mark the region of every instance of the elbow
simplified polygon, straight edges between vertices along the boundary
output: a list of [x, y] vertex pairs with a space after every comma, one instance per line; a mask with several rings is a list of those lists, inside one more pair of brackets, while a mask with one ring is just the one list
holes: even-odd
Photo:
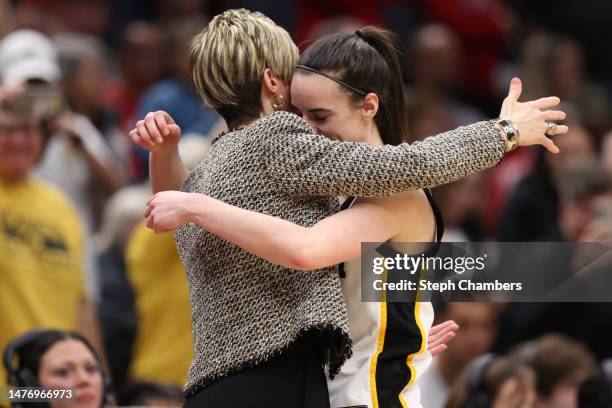
[[292, 269], [304, 271], [318, 269], [321, 267], [320, 263], [317, 258], [317, 252], [313, 246], [307, 244], [305, 245], [303, 244], [298, 246], [287, 252], [288, 256], [288, 264], [290, 265], [285, 265]]

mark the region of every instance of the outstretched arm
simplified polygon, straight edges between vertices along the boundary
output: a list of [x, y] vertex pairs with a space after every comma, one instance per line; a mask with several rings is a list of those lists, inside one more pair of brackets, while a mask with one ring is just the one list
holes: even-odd
[[385, 241], [397, 234], [400, 223], [397, 218], [399, 202], [392, 199], [383, 205], [362, 202], [346, 210], [324, 219], [310, 227], [304, 227], [283, 219], [235, 207], [202, 194], [168, 191], [156, 194], [149, 202], [146, 209], [147, 225], [157, 232], [171, 231], [183, 224], [191, 222], [259, 257], [291, 269], [308, 270], [321, 268], [359, 257], [362, 241]]
[[[478, 123], [460, 128], [411, 144], [404, 143], [398, 146], [371, 146], [364, 143], [334, 142], [320, 135], [313, 135], [306, 123], [285, 112], [277, 112], [277, 122], [265, 141], [267, 152], [265, 159], [269, 175], [279, 189], [291, 194], [328, 196], [351, 195], [363, 197], [382, 197], [413, 189], [432, 187], [457, 180], [495, 165], [502, 160], [505, 150], [505, 134], [491, 121]], [[555, 97], [544, 98], [536, 101], [521, 103], [517, 101], [521, 91], [520, 80], [514, 79], [499, 115], [516, 123], [520, 133], [519, 144], [523, 146], [541, 144], [556, 154], [559, 150], [545, 134], [548, 127], [547, 121], [564, 119], [565, 115], [562, 111], [545, 111], [561, 102]], [[567, 126], [560, 126], [556, 129], [558, 134], [567, 132]]]

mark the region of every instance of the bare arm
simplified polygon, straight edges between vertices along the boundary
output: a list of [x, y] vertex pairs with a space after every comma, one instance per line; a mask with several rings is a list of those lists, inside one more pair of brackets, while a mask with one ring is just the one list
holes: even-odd
[[149, 167], [151, 185], [153, 192], [157, 192], [171, 190], [179, 190], [189, 173], [183, 163], [178, 150], [178, 146], [167, 151], [159, 150], [161, 151], [150, 152]]
[[283, 219], [235, 207], [202, 194], [169, 191], [156, 194], [149, 203], [146, 210], [147, 224], [157, 232], [169, 231], [189, 222], [196, 223], [211, 233], [231, 242], [254, 255], [291, 269], [309, 270], [337, 264], [360, 256], [361, 241], [385, 241], [398, 233], [398, 203], [389, 202], [383, 205], [364, 202], [322, 220], [310, 227], [304, 227]]
[[189, 174], [180, 157], [178, 149], [178, 142], [180, 137], [181, 131], [179, 127], [165, 111], [149, 112], [144, 119], [137, 122], [136, 128], [129, 133], [130, 138], [138, 145], [150, 151], [149, 169], [150, 179], [153, 191], [157, 192], [169, 190], [180, 190], [182, 184]]

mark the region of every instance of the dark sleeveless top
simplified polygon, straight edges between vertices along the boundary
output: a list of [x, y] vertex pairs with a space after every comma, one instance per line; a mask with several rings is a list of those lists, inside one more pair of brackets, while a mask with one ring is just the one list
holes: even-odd
[[[424, 191], [431, 206], [434, 214], [436, 228], [435, 241], [433, 246], [421, 254], [426, 256], [433, 256], [438, 253], [441, 241], [444, 231], [444, 221], [441, 212], [434, 199], [430, 189], [428, 188], [423, 190]], [[398, 252], [393, 247], [389, 241], [382, 243], [377, 249], [378, 252], [386, 257], [394, 257]], [[341, 204], [340, 211], [350, 208], [356, 199], [356, 196], [350, 196]], [[339, 274], [342, 279], [346, 277], [344, 266], [344, 263], [339, 265]], [[415, 254], [415, 256], [422, 255], [420, 254]]]

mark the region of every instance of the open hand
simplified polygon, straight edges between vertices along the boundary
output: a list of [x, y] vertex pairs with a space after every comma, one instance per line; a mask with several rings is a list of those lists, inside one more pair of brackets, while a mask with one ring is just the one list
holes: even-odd
[[440, 354], [448, 348], [447, 344], [455, 337], [456, 333], [455, 333], [459, 328], [458, 324], [451, 320], [448, 320], [431, 328], [428, 339], [428, 348], [430, 352], [434, 357]]
[[[548, 128], [548, 122], [552, 122], [564, 120], [566, 115], [563, 111], [553, 110], [547, 110], [556, 106], [560, 103], [560, 99], [554, 96], [546, 97], [534, 101], [522, 102], [518, 101], [522, 91], [522, 84], [519, 78], [513, 78], [511, 82], [509, 92], [502, 105], [500, 114], [500, 118], [508, 119], [514, 122], [520, 133], [519, 146], [540, 145], [545, 147], [553, 153], [558, 153], [559, 149], [550, 138], [545, 135]], [[568, 127], [564, 125], [558, 125], [556, 131], [556, 135], [564, 134], [568, 132]]]

